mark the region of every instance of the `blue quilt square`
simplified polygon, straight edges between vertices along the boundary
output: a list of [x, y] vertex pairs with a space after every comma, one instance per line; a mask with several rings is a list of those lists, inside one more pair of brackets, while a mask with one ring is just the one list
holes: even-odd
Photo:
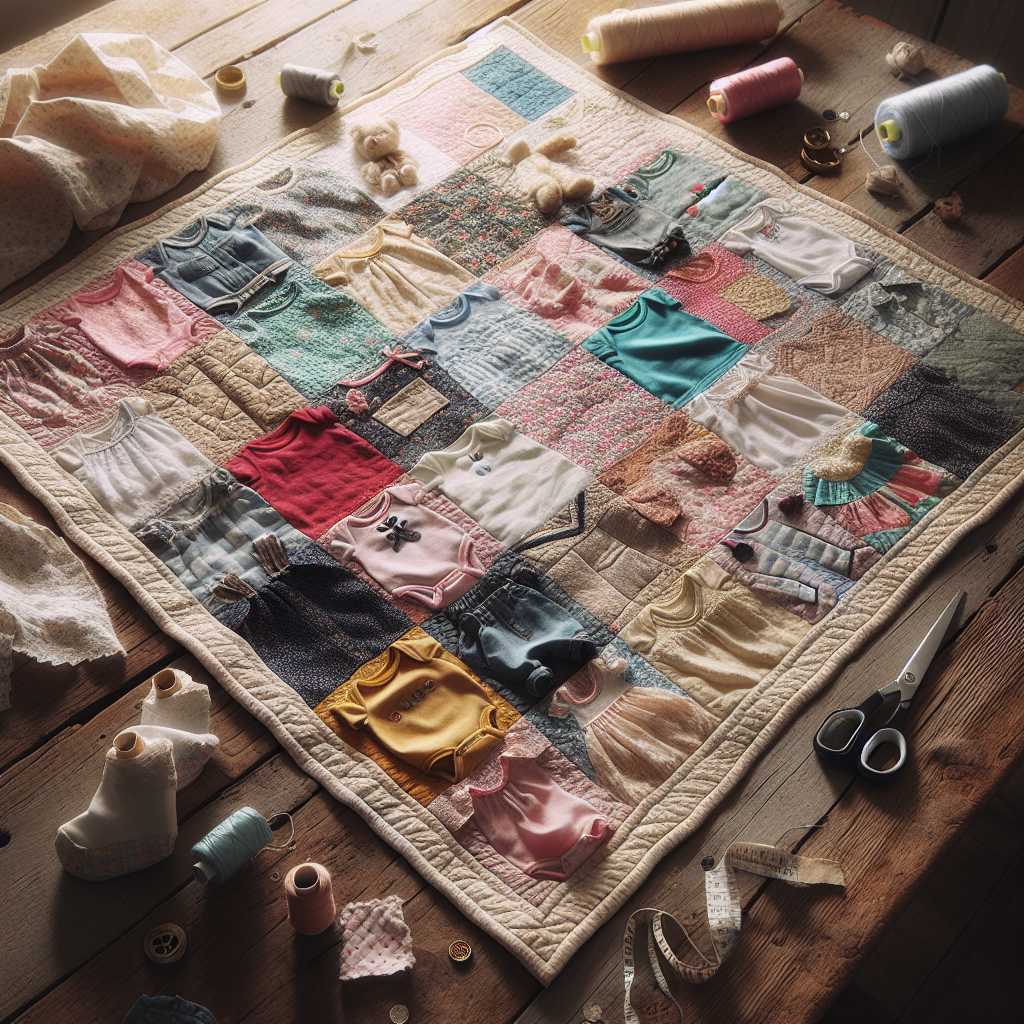
[[573, 91], [542, 72], [506, 47], [500, 47], [483, 60], [463, 72], [466, 78], [523, 117], [532, 121], [544, 114], [573, 95]]

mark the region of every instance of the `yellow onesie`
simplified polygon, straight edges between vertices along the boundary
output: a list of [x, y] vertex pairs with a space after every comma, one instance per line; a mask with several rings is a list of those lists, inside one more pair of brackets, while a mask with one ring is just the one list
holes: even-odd
[[443, 658], [444, 649], [430, 635], [414, 638], [402, 638], [392, 644], [384, 654], [358, 669], [355, 675], [331, 697], [331, 709], [355, 729], [368, 728], [384, 748], [421, 771], [454, 782], [465, 778], [475, 767], [499, 746], [506, 730], [498, 725], [498, 710], [477, 678], [459, 660]]

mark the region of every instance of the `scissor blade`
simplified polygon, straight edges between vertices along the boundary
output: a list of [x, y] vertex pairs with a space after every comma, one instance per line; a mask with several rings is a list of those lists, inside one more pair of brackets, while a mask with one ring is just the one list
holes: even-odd
[[905, 666], [899, 680], [903, 701], [910, 700], [921, 680], [945, 639], [951, 624], [957, 613], [965, 596], [965, 592], [960, 592], [950, 602], [929, 630]]

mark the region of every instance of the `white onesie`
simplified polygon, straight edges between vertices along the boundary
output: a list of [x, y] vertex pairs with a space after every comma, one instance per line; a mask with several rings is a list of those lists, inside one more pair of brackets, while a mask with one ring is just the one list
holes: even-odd
[[499, 416], [472, 424], [449, 448], [425, 454], [410, 472], [428, 489], [441, 492], [499, 541], [509, 545], [542, 524], [592, 482], [592, 474], [551, 449], [519, 433], [512, 423]]
[[858, 256], [852, 241], [795, 212], [789, 204], [780, 199], [768, 199], [756, 205], [748, 216], [719, 239], [719, 244], [737, 254], [753, 253], [793, 279], [796, 283], [826, 294], [834, 294], [847, 289], [872, 269], [874, 263], [869, 259]]

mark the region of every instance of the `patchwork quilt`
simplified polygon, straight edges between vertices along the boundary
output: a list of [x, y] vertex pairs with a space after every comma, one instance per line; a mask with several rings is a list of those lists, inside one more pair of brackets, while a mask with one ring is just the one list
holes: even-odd
[[[629, 100], [505, 21], [476, 42], [456, 47], [98, 246], [0, 310], [0, 430], [3, 462], [46, 504], [66, 534], [120, 579], [163, 630], [187, 647], [327, 791], [357, 812], [433, 884], [546, 982], [643, 881], [659, 858], [694, 831], [792, 718], [887, 621], [956, 542], [1024, 486], [1024, 308], [852, 211], [688, 126]], [[542, 216], [506, 148], [520, 138], [534, 147], [561, 131], [578, 141], [554, 161], [595, 181], [593, 196]], [[418, 165], [418, 183], [387, 196], [367, 189], [347, 139], [350, 125], [392, 116]]]

